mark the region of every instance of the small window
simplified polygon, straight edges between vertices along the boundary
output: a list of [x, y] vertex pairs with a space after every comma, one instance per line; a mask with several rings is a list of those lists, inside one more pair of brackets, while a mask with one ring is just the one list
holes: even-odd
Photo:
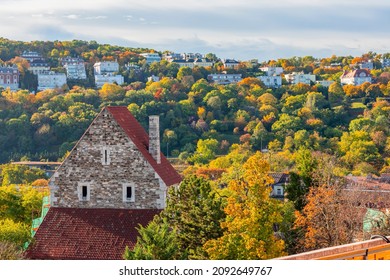
[[79, 183], [78, 188], [77, 187], [79, 201], [89, 201], [90, 199], [91, 190], [90, 187], [90, 183], [82, 182], [83, 183]]
[[131, 200], [132, 196], [132, 188], [131, 186], [127, 186], [126, 189], [126, 198], [127, 200]]
[[133, 183], [128, 183], [130, 184], [123, 184], [123, 202], [135, 202], [135, 187]]
[[82, 186], [82, 199], [85, 200], [87, 199], [88, 191], [88, 190], [87, 186]]
[[110, 165], [110, 151], [108, 147], [103, 147], [102, 152], [102, 160], [101, 160], [103, 165]]

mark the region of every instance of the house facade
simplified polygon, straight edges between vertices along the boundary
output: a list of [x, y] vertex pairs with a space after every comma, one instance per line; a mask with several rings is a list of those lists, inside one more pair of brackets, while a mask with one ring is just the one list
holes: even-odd
[[357, 70], [349, 71], [344, 71], [344, 72], [340, 78], [340, 81], [342, 85], [348, 85], [346, 84], [353, 85], [360, 85], [366, 82], [372, 83], [372, 79], [371, 75], [369, 71], [365, 69], [355, 69]]
[[123, 84], [124, 82], [124, 77], [121, 75], [116, 75], [108, 73], [104, 73], [106, 74], [95, 74], [95, 83], [97, 88], [101, 88], [104, 84], [109, 83], [116, 83], [119, 85]]
[[75, 79], [80, 80], [87, 79], [85, 66], [84, 63], [68, 63], [70, 64], [65, 64], [64, 67], [66, 70], [68, 79]]
[[226, 59], [222, 60], [222, 61], [224, 68], [229, 69], [237, 69], [240, 63], [240, 62], [234, 59]]
[[30, 61], [30, 66], [28, 70], [35, 74], [36, 75], [46, 72], [50, 70], [50, 65], [43, 59], [37, 59], [39, 60], [35, 60], [31, 62]]
[[84, 61], [82, 58], [66, 57], [61, 59], [61, 65], [66, 69], [67, 77], [68, 79], [72, 79], [81, 80], [87, 79], [85, 66]]
[[263, 82], [265, 86], [272, 88], [277, 88], [282, 86], [282, 80], [281, 76], [260, 76], [256, 78], [260, 79]]
[[153, 63], [154, 62], [160, 62], [161, 60], [161, 58], [159, 54], [157, 53], [143, 53], [139, 54], [142, 56], [146, 59], [146, 63], [149, 64]]
[[118, 62], [114, 61], [105, 61], [101, 62], [98, 62], [94, 64], [95, 83], [97, 88], [101, 88], [105, 83], [115, 83], [119, 84], [119, 85], [124, 83], [124, 77], [121, 75], [115, 73], [119, 71], [119, 66]]
[[98, 115], [68, 156], [51, 178], [49, 182], [51, 193], [50, 202], [51, 206], [46, 216], [36, 232], [34, 241], [28, 248], [26, 256], [32, 259], [121, 259], [126, 247], [132, 248], [136, 242], [138, 234], [136, 229], [140, 224], [146, 226], [165, 206], [167, 188], [180, 184], [181, 178], [168, 161], [160, 151], [159, 122], [158, 116], [150, 116], [149, 121], [149, 136], [126, 107], [121, 106], [105, 107]]
[[1, 66], [0, 64], [0, 87], [3, 87], [4, 89], [9, 88], [12, 90], [16, 90], [19, 89], [19, 85], [20, 73], [16, 65], [10, 66]]
[[267, 66], [266, 66], [258, 68], [263, 72], [265, 72], [267, 76], [272, 76], [276, 75], [277, 76], [282, 74], [284, 70], [283, 67], [277, 67]]
[[236, 74], [218, 73], [214, 73], [216, 74], [211, 74], [207, 76], [208, 81], [216, 84], [227, 85], [225, 84], [237, 83], [241, 81], [242, 79], [242, 74]]
[[43, 90], [50, 89], [59, 88], [67, 84], [67, 79], [65, 73], [56, 73], [52, 71], [44, 71], [46, 72], [42, 72], [38, 73], [38, 90]]
[[284, 75], [288, 83], [293, 84], [297, 84], [301, 83], [309, 85], [316, 82], [316, 76], [311, 74], [298, 73], [294, 72], [294, 73]]
[[114, 61], [103, 61], [101, 62], [96, 62], [94, 65], [94, 73], [98, 75], [109, 73], [118, 72], [119, 70], [119, 66], [118, 62]]

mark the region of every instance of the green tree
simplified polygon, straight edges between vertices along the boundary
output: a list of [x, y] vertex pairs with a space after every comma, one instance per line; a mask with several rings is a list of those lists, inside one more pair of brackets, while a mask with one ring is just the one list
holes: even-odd
[[188, 157], [188, 161], [197, 164], [205, 164], [215, 158], [218, 147], [218, 141], [215, 139], [208, 139], [204, 140], [200, 139], [197, 143], [197, 148], [194, 154], [189, 159]]
[[219, 238], [223, 232], [219, 224], [224, 220], [225, 216], [223, 209], [222, 200], [212, 188], [209, 181], [201, 177], [189, 176], [183, 180], [179, 188], [172, 188], [169, 193], [169, 197], [166, 209], [162, 212], [162, 216], [167, 220], [176, 234], [176, 241], [178, 245], [180, 253], [184, 258], [193, 259], [207, 259], [208, 255], [203, 248], [203, 244], [209, 240]]
[[179, 247], [176, 240], [176, 233], [171, 228], [167, 221], [162, 219], [158, 216], [145, 227], [141, 225], [138, 229], [139, 236], [137, 238], [137, 242], [132, 250], [126, 247], [123, 258], [127, 260], [170, 260], [178, 258]]
[[12, 184], [28, 184], [33, 182], [38, 179], [46, 179], [46, 176], [43, 170], [36, 168], [31, 168], [27, 166], [23, 165], [10, 164], [6, 164], [1, 166], [1, 171], [2, 185], [6, 186]]
[[14, 220], [8, 219], [3, 219], [5, 220], [0, 220], [0, 242], [8, 242], [12, 243], [21, 248], [24, 244], [26, 242], [30, 240], [30, 227], [28, 224], [17, 222], [12, 221]]

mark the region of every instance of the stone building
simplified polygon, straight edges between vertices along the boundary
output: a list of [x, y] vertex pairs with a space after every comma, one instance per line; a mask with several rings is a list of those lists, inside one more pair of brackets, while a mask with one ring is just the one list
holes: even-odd
[[49, 183], [51, 191], [51, 207], [35, 235], [35, 240], [27, 250], [26, 257], [34, 259], [121, 259], [126, 246], [133, 247], [136, 241], [137, 233], [136, 227], [140, 224], [146, 226], [165, 206], [167, 187], [178, 185], [182, 179], [160, 151], [159, 123], [157, 115], [149, 118], [149, 136], [126, 107], [115, 106], [104, 108], [95, 119], [68, 156], [51, 178]]

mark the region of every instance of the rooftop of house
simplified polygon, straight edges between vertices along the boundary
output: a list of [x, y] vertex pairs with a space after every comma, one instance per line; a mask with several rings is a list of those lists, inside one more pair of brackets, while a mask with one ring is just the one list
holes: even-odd
[[62, 259], [75, 260], [79, 259], [92, 260], [104, 259], [109, 260], [119, 260], [124, 258], [122, 257], [126, 247], [132, 248], [137, 240], [138, 233], [137, 228], [140, 225], [145, 226], [162, 210], [156, 209], [98, 209], [76, 208], [61, 208], [51, 207], [38, 230], [35, 236], [35, 241], [31, 243], [26, 253], [26, 258], [33, 259]]
[[287, 173], [277, 172], [271, 172], [273, 173], [269, 173], [269, 177], [270, 175], [274, 180], [274, 184], [276, 184], [287, 183], [288, 181], [289, 175]]
[[356, 69], [352, 71], [344, 72], [341, 77], [342, 78], [347, 78], [364, 77], [369, 77], [371, 76], [369, 71], [365, 69]]
[[180, 183], [182, 179], [176, 171], [161, 152], [161, 162], [159, 165], [149, 152], [149, 137], [144, 129], [135, 118], [129, 111], [126, 106], [108, 106], [107, 109], [113, 116], [116, 121], [123, 130], [136, 146], [141, 153], [144, 157], [154, 169], [167, 186], [169, 186]]

